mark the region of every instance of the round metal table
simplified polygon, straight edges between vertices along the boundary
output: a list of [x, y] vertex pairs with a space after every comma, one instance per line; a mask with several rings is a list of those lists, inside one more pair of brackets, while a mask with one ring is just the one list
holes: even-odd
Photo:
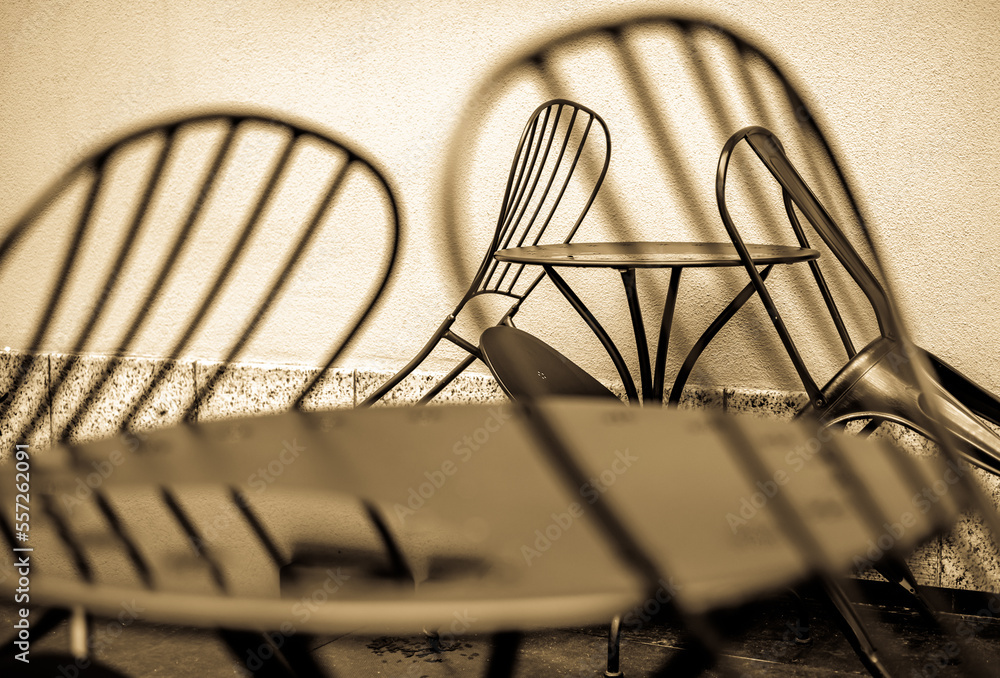
[[[559, 267], [608, 268], [621, 272], [635, 337], [643, 400], [663, 401], [666, 358], [681, 274], [684, 268], [728, 267], [744, 265], [732, 243], [712, 242], [600, 242], [595, 243], [565, 243], [503, 249], [495, 253], [495, 258], [502, 262], [542, 266], [555, 285], [599, 339], [615, 365], [630, 401], [638, 401], [638, 391], [621, 353], [599, 322], [555, 269]], [[654, 364], [650, 364], [648, 342], [636, 291], [635, 270], [639, 269], [670, 268], [671, 275], [661, 320]], [[678, 403], [685, 383], [698, 358], [717, 333], [754, 294], [753, 284], [748, 284], [716, 318], [694, 344], [676, 375], [668, 403]], [[775, 265], [815, 261], [821, 254], [816, 250], [792, 246], [749, 244], [748, 249], [754, 261], [764, 267], [760, 274], [765, 280]]]
[[[239, 655], [260, 631], [280, 631], [290, 652], [306, 663], [309, 652], [292, 642], [299, 634], [344, 633], [363, 627], [379, 633], [517, 633], [532, 629], [604, 622], [615, 614], [655, 605], [689, 618], [765, 595], [820, 572], [846, 573], [890, 520], [912, 514], [913, 477], [929, 484], [943, 472], [939, 459], [911, 459], [887, 443], [833, 435], [818, 440], [809, 424], [741, 419], [707, 411], [620, 407], [619, 403], [572, 399], [520, 405], [372, 409], [284, 414], [151, 431], [120, 465], [119, 439], [49, 449], [31, 459], [32, 495], [46, 510], [33, 513], [27, 542], [10, 542], [31, 560], [31, 605], [117, 616], [125, 600], [146, 620], [218, 629]], [[260, 503], [274, 493], [289, 493], [308, 513], [310, 490], [355, 498], [366, 507], [385, 543], [368, 565], [351, 567], [339, 549], [277, 586], [282, 563]], [[223, 487], [250, 536], [236, 541], [210, 537], [213, 512], [188, 510], [177, 494], [182, 488]], [[934, 531], [941, 512], [958, 513], [952, 497], [944, 497], [933, 513], [916, 515], [892, 548], [906, 552]], [[151, 487], [170, 509], [159, 526], [150, 511], [122, 510], [115, 489]], [[275, 560], [261, 575], [275, 582], [242, 590], [231, 586], [260, 542]], [[84, 506], [61, 510], [65, 497], [102, 467], [108, 471]], [[334, 545], [344, 517], [328, 510], [319, 514], [321, 533]], [[0, 498], [10, 507], [14, 499], [13, 464], [0, 465]], [[135, 566], [118, 574], [99, 568], [117, 551]], [[0, 579], [0, 594], [13, 597], [19, 578]], [[699, 454], [662, 454], [665, 444]], [[858, 493], [878, 497], [877, 505], [855, 501]], [[497, 642], [508, 656], [518, 644]], [[226, 535], [241, 526], [227, 522]]]

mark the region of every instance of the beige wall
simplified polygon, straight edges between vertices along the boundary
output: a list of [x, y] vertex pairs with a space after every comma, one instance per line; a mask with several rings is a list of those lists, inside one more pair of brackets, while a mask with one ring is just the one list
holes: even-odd
[[[412, 355], [458, 297], [460, 285], [447, 277], [446, 253], [488, 232], [500, 195], [479, 196], [484, 230], [464, 243], [446, 242], [438, 199], [444, 153], [468, 94], [498, 63], [534, 37], [609, 9], [601, 2], [476, 4], [447, 0], [435, 2], [195, 2], [129, 3], [108, 1], [4, 3], [0, 8], [0, 223], [8, 224], [70, 162], [112, 133], [167, 112], [226, 103], [255, 104], [310, 119], [366, 148], [391, 176], [402, 205], [406, 233], [398, 277], [376, 322], [346, 363], [392, 369]], [[1000, 190], [997, 185], [1000, 84], [1000, 19], [992, 3], [887, 2], [873, 8], [846, 1], [754, 2], [620, 3], [630, 9], [645, 7], [711, 17], [759, 38], [806, 87], [864, 201], [917, 340], [996, 391], [1000, 391], [1000, 329], [995, 310], [1000, 291], [994, 218], [1000, 211]], [[797, 388], [797, 382], [785, 362], [769, 363], [765, 353], [742, 359], [741, 333], [721, 338], [701, 378], [732, 385]], [[246, 360], [304, 364], [315, 354], [303, 348], [324, 340], [324, 327], [303, 327], [298, 340], [255, 347]], [[573, 356], [606, 377], [611, 374], [596, 345], [574, 330], [563, 345], [583, 352]], [[8, 329], [0, 344], [23, 349], [24, 335]], [[510, 150], [500, 151], [498, 181], [503, 178]], [[7, 315], [18, 290], [4, 289]], [[68, 350], [57, 337], [47, 350]], [[626, 326], [612, 328], [625, 337]]]

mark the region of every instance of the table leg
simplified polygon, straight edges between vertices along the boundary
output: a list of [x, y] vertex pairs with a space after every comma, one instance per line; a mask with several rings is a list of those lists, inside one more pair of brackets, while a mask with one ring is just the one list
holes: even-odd
[[649, 353], [644, 324], [636, 290], [635, 275], [635, 269], [625, 269], [620, 271], [625, 291], [634, 333], [639, 367], [642, 392], [644, 403], [653, 397], [650, 369]]
[[487, 669], [486, 678], [508, 678], [514, 675], [518, 651], [522, 638], [522, 634], [517, 632], [500, 632], [493, 635], [492, 639], [493, 645], [489, 663]]
[[[697, 360], [710, 342], [722, 328], [755, 293], [755, 288], [752, 282], [744, 287], [740, 292], [709, 326], [692, 347], [677, 374], [667, 403], [674, 406], [678, 403], [684, 386]], [[769, 265], [761, 273], [761, 281], [766, 280], [774, 265]]]
[[662, 403], [663, 400], [666, 358], [669, 345], [669, 340], [678, 292], [681, 273], [684, 268], [676, 267], [671, 269], [671, 276], [662, 316], [655, 360], [653, 390], [653, 397]]
[[633, 379], [621, 354], [599, 322], [552, 266], [544, 265], [544, 269], [556, 287], [592, 330], [605, 348], [613, 362], [623, 383], [629, 401], [638, 402], [638, 393]]

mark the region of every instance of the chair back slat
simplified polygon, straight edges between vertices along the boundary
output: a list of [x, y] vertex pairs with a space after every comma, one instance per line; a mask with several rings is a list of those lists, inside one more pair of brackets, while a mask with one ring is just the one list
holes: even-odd
[[[536, 201], [531, 216], [522, 226], [525, 216], [523, 208], [517, 223], [510, 225], [510, 234], [507, 238], [508, 244], [517, 230], [521, 232], [513, 247], [523, 247], [528, 236], [532, 234], [532, 245], [536, 244], [540, 241], [556, 210], [575, 169], [575, 161], [563, 178], [561, 188], [553, 200], [547, 206], [548, 212], [538, 227], [534, 228], [539, 215], [545, 207], [552, 188], [563, 162], [577, 116], [577, 110], [574, 109], [561, 140], [558, 153], [550, 169], [546, 171], [548, 178], [544, 189]], [[554, 118], [546, 146], [546, 159], [556, 138], [561, 112], [561, 106]], [[514, 287], [524, 265], [513, 266], [512, 278], [506, 290], [513, 294]], [[506, 274], [512, 267], [511, 263], [507, 262], [497, 280], [497, 287], [501, 284]], [[582, 151], [587, 139], [586, 133], [589, 129], [589, 124], [577, 149], [577, 157]], [[532, 196], [528, 195], [525, 201], [525, 207], [529, 207]], [[540, 168], [539, 178], [543, 169]], [[566, 237], [572, 237], [571, 233]]]
[[[497, 228], [490, 246], [491, 252], [509, 245], [509, 237], [513, 234], [507, 229], [515, 214], [514, 207], [518, 202], [530, 178], [529, 161], [537, 151], [538, 145], [535, 141], [536, 132], [541, 139], [545, 123], [539, 123], [538, 117], [534, 116], [526, 126], [518, 145], [518, 149], [513, 160], [503, 200]], [[488, 256], [483, 262], [481, 271], [484, 281], [492, 280], [499, 262]], [[481, 286], [483, 290], [491, 289], [490, 282], [484, 282]], [[544, 113], [547, 120], [548, 109]], [[496, 290], [497, 286], [493, 284], [492, 289]], [[503, 240], [505, 233], [508, 240]]]
[[[524, 180], [523, 188], [509, 207], [507, 213], [500, 216], [502, 224], [498, 233], [499, 249], [510, 247], [517, 233], [521, 230], [521, 237], [514, 246], [519, 246], [532, 220], [522, 229], [522, 222], [531, 204], [540, 180], [545, 172], [554, 177], [555, 168], [548, 170], [547, 164], [562, 108], [557, 110], [550, 130], [548, 123], [552, 110], [547, 107], [544, 112], [544, 118], [537, 127], [537, 135], [530, 138], [531, 144], [523, 150], [526, 157], [530, 155], [532, 160], [527, 172], [521, 173]], [[495, 266], [484, 283], [488, 289], [500, 290], [506, 272], [510, 269], [510, 263], [505, 263], [500, 269], [501, 273], [497, 276]]]
[[[853, 341], [845, 324], [839, 308], [832, 294], [818, 262], [814, 260], [808, 262], [815, 281], [818, 287], [847, 353], [848, 360], [858, 354]], [[795, 211], [792, 197], [787, 191], [783, 189], [783, 199], [786, 209], [786, 213], [798, 240], [802, 247], [809, 248], [810, 244], [808, 239]]]
[[746, 132], [748, 142], [796, 206], [803, 212], [818, 234], [835, 255], [870, 301], [882, 331], [892, 333], [891, 323], [893, 318], [887, 293], [880, 282], [788, 159], [777, 138], [765, 129], [753, 129]]

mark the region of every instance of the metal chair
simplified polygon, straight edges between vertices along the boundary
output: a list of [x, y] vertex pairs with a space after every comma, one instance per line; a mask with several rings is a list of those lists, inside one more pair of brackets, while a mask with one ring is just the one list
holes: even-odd
[[[33, 286], [19, 291], [32, 298], [18, 317], [28, 338], [23, 351], [12, 355], [12, 377], [0, 406], [0, 431], [13, 442], [45, 447], [50, 418], [53, 443], [76, 442], [95, 435], [118, 436], [128, 450], [137, 450], [148, 428], [171, 423], [159, 392], [175, 379], [190, 379], [194, 388], [173, 392], [182, 423], [195, 423], [231, 367], [253, 342], [294, 340], [302, 334], [303, 309], [295, 304], [300, 292], [323, 284], [303, 275], [310, 262], [346, 255], [371, 277], [360, 284], [343, 277], [341, 287], [323, 289], [337, 300], [325, 321], [328, 344], [317, 344], [313, 364], [322, 365], [291, 397], [295, 409], [315, 409], [327, 373], [356, 341], [386, 290], [396, 260], [400, 230], [397, 204], [386, 176], [363, 152], [311, 124], [276, 115], [246, 111], [215, 111], [171, 118], [118, 137], [70, 168], [4, 233], [0, 246], [0, 276], [33, 267]], [[148, 588], [185, 579], [148, 549], [148, 525], [138, 526], [99, 485], [86, 495], [86, 510], [77, 515], [53, 499], [35, 509], [58, 526], [58, 540], [81, 581], [96, 582], [94, 544], [87, 540], [88, 529], [100, 529], [125, 557], [123, 566]], [[230, 594], [232, 582], [185, 504], [170, 487], [163, 486], [148, 502], [172, 526], [173, 544], [187, 545], [206, 581]], [[221, 498], [275, 568], [287, 565], [289, 557], [252, 498], [233, 486]], [[207, 343], [222, 362], [195, 377], [180, 361]], [[220, 634], [239, 659], [262, 642], [260, 633], [220, 630]], [[128, 372], [127, 354], [151, 351], [151, 343], [166, 357], [140, 378]], [[301, 639], [292, 639], [285, 659], [315, 674]], [[37, 638], [71, 613], [54, 608], [32, 626]], [[139, 393], [133, 398], [115, 397], [116, 379], [132, 380]], [[50, 359], [50, 376], [39, 393], [33, 367]], [[65, 358], [46, 355], [52, 341], [71, 341]], [[87, 353], [107, 355], [96, 373], [80, 356]], [[75, 517], [92, 515], [102, 527], [75, 529]], [[0, 523], [8, 543], [18, 546], [6, 517]], [[85, 610], [73, 614], [74, 629], [86, 628]], [[363, 228], [351, 229], [352, 216], [361, 215]], [[32, 260], [41, 245], [48, 257]], [[66, 394], [84, 384], [82, 395]]]
[[[808, 394], [810, 403], [796, 416], [816, 419], [828, 426], [841, 426], [853, 420], [869, 420], [863, 432], [872, 432], [885, 421], [898, 423], [930, 438], [940, 439], [942, 426], [946, 429], [947, 441], [969, 461], [994, 474], [1000, 474], [1000, 438], [978, 418], [1000, 425], [1000, 400], [937, 357], [917, 347], [907, 347], [900, 339], [901, 333], [884, 287], [792, 164], [777, 136], [763, 127], [748, 127], [734, 134], [726, 144], [720, 157], [716, 188], [720, 214], [728, 232], [765, 307]], [[842, 369], [821, 388], [814, 380], [744, 243], [726, 202], [726, 178], [731, 159], [737, 144], [745, 139], [781, 187], [783, 200], [792, 229], [800, 244], [809, 242], [799, 213], [833, 253], [869, 301], [878, 324], [879, 336], [857, 350], [818, 261], [811, 270], [849, 359]], [[918, 379], [925, 363], [934, 372], [927, 375], [935, 397], [928, 398]]]
[[[764, 127], [750, 126], [735, 133], [724, 146], [719, 159], [716, 188], [719, 213], [746, 270], [808, 394], [809, 402], [795, 417], [818, 422], [821, 427], [841, 427], [854, 420], [868, 420], [860, 435], [870, 435], [885, 421], [895, 422], [941, 443], [947, 457], [953, 448], [971, 463], [994, 473], [1000, 472], [1000, 438], [976, 416], [1000, 425], [1000, 401], [933, 355], [905, 341], [899, 317], [882, 282], [862, 258], [788, 158], [778, 137]], [[796, 238], [804, 247], [809, 242], [800, 213], [865, 295], [877, 320], [880, 335], [858, 351], [818, 261], [812, 268], [814, 280], [850, 360], [823, 388], [816, 384], [747, 248], [727, 204], [726, 191], [728, 172], [736, 146], [745, 140], [781, 188], [786, 214]], [[936, 624], [935, 604], [928, 601], [904, 561], [888, 556], [870, 564], [889, 581], [900, 585], [911, 594], [919, 612]], [[884, 670], [875, 660], [876, 650], [835, 582], [828, 582], [828, 592], [847, 620], [873, 665], [869, 667], [877, 676]], [[991, 519], [988, 507], [976, 507]]]
[[[589, 108], [565, 99], [554, 99], [539, 106], [529, 118], [515, 151], [494, 235], [468, 289], [455, 307], [412, 360], [359, 405], [368, 406], [380, 400], [423, 363], [443, 339], [469, 354], [420, 397], [419, 404], [428, 403], [481, 355], [476, 344], [453, 331], [453, 326], [473, 299], [490, 296], [506, 298], [509, 304], [496, 324], [510, 324], [525, 300], [537, 286], [544, 274], [522, 275], [524, 266], [498, 263], [492, 256], [497, 249], [555, 241], [552, 236], [566, 243], [574, 236], [592, 205], [607, 171], [611, 148], [609, 131], [603, 119]], [[583, 184], [581, 205], [566, 199], [567, 189], [573, 181]], [[598, 168], [596, 176], [589, 176], [577, 170], [585, 164]]]

